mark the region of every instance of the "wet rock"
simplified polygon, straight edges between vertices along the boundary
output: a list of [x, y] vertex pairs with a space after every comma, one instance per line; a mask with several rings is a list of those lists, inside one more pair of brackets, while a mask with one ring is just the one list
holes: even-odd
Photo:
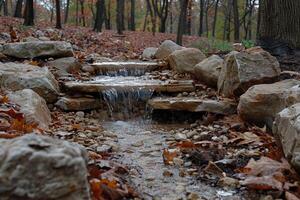
[[300, 103], [297, 103], [283, 110], [276, 115], [275, 124], [274, 122], [273, 128], [273, 132], [275, 135], [277, 139], [279, 144], [281, 144], [285, 157], [287, 158], [296, 170], [300, 173]]
[[85, 113], [81, 111], [77, 111], [79, 112], [76, 112], [76, 116], [80, 118], [84, 118], [85, 114]]
[[112, 146], [108, 145], [103, 145], [99, 146], [96, 148], [96, 152], [99, 153], [106, 153], [111, 151], [112, 150]]
[[148, 104], [155, 110], [176, 110], [194, 112], [207, 112], [226, 115], [237, 113], [236, 112], [237, 103], [233, 101], [229, 100], [225, 100], [221, 101], [206, 99], [208, 100], [203, 100], [198, 98], [192, 97], [157, 97], [159, 98], [154, 98], [148, 101]]
[[237, 188], [239, 185], [239, 180], [229, 177], [225, 177], [221, 178], [218, 182], [218, 185], [222, 187], [233, 188]]
[[96, 70], [95, 68], [90, 65], [86, 64], [82, 66], [82, 70], [83, 72], [87, 72], [91, 74], [95, 74]]
[[79, 97], [75, 98], [71, 97], [61, 97], [56, 103], [55, 105], [59, 107], [61, 109], [67, 111], [80, 111], [96, 109], [101, 107], [100, 100], [98, 99], [86, 97]]
[[51, 39], [47, 37], [39, 37], [39, 40], [42, 41], [50, 41]]
[[155, 58], [160, 59], [164, 59], [168, 58], [168, 56], [172, 53], [177, 50], [183, 49], [183, 47], [170, 40], [165, 40], [159, 47], [155, 54]]
[[300, 81], [291, 79], [286, 80], [271, 84], [265, 84], [257, 85], [252, 87], [244, 94], [240, 98], [238, 109], [238, 113], [241, 118], [246, 121], [254, 123], [258, 125], [262, 126], [266, 124], [271, 127], [276, 114], [285, 108], [294, 104], [300, 102]]
[[9, 43], [3, 45], [3, 51], [2, 53], [9, 56], [20, 58], [26, 58], [47, 57], [68, 57], [73, 56], [73, 50], [71, 44], [66, 42], [60, 41], [35, 41], [31, 42], [27, 42]]
[[187, 138], [187, 136], [185, 134], [181, 133], [176, 133], [175, 138], [175, 139], [180, 141], [181, 140], [186, 140]]
[[10, 62], [8, 63], [0, 63], [0, 81], [1, 87], [6, 88], [4, 89], [15, 91], [25, 89], [31, 89], [37, 93], [42, 97], [49, 103], [55, 102], [57, 98], [59, 91], [59, 87], [57, 82], [54, 77], [47, 68], [41, 68], [36, 66], [25, 64], [18, 64]]
[[25, 89], [23, 90], [17, 91], [15, 92], [11, 92], [7, 95], [11, 102], [12, 102], [19, 105], [20, 107], [20, 111], [24, 114], [26, 122], [30, 124], [38, 124], [39, 127], [43, 129], [48, 129], [49, 125], [51, 122], [51, 116], [50, 111], [49, 111], [45, 100], [32, 90], [30, 89]]
[[219, 75], [221, 70], [223, 66], [223, 62], [224, 62], [222, 58], [216, 55], [214, 55], [207, 58], [205, 59], [194, 67], [194, 74], [197, 79], [206, 84], [209, 86], [216, 88], [217, 86]]
[[169, 57], [168, 60], [171, 67], [173, 69], [180, 73], [193, 73], [194, 71], [194, 66], [204, 60], [206, 57], [199, 49], [193, 48], [185, 48], [183, 49], [174, 51]]
[[80, 71], [82, 67], [81, 63], [76, 60], [76, 58], [72, 57], [65, 57], [67, 58], [62, 58], [47, 62], [46, 65], [54, 69], [54, 75], [57, 77], [61, 77], [70, 75], [71, 73], [78, 72]]
[[0, 183], [1, 187], [0, 194], [0, 199], [44, 199], [75, 200], [90, 199], [89, 186], [87, 179], [88, 172], [86, 167], [87, 161], [87, 155], [85, 150], [77, 144], [61, 140], [53, 139], [49, 137], [32, 134], [29, 134], [13, 139], [8, 140], [0, 139]]
[[158, 49], [159, 48], [150, 47], [145, 49], [144, 50], [142, 56], [142, 58], [146, 59], [150, 59], [154, 58], [155, 55]]
[[109, 58], [101, 56], [100, 54], [96, 53], [91, 53], [93, 54], [88, 54], [90, 55], [86, 56], [86, 61], [89, 63], [99, 62], [97, 63], [105, 62], [112, 62], [113, 60]]
[[280, 69], [279, 64], [276, 58], [272, 56], [267, 52], [263, 50], [255, 50], [251, 49], [247, 52], [232, 52], [226, 56], [225, 61], [218, 80], [218, 92], [226, 97], [230, 97], [239, 96], [246, 92], [248, 88], [256, 84], [271, 83], [275, 82], [278, 78], [280, 74]]

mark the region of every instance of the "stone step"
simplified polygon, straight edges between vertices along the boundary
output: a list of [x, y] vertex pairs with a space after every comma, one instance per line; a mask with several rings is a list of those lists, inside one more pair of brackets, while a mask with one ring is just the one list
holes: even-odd
[[233, 101], [229, 100], [220, 100], [222, 101], [207, 99], [200, 99], [196, 97], [159, 97], [148, 100], [148, 104], [155, 110], [163, 110], [178, 111], [199, 112], [206, 112], [220, 114], [224, 115], [228, 115], [236, 113], [237, 105], [237, 103]]
[[171, 80], [163, 81], [154, 79], [150, 79], [144, 76], [139, 77], [127, 76], [129, 77], [118, 76], [116, 77], [102, 76], [95, 79], [96, 80], [82, 82], [76, 81], [70, 81], [64, 83], [64, 87], [67, 92], [78, 93], [97, 93], [112, 90], [123, 92], [130, 91], [136, 91], [149, 90], [155, 92], [177, 93], [180, 92], [191, 92], [195, 90], [193, 80]]
[[134, 61], [130, 61], [128, 62], [106, 62], [94, 63], [90, 65], [94, 68], [94, 69], [97, 75], [105, 75], [114, 76], [118, 75], [127, 76], [139, 76], [143, 75], [147, 72], [150, 72], [156, 69], [160, 66], [160, 64], [156, 62], [150, 62]]

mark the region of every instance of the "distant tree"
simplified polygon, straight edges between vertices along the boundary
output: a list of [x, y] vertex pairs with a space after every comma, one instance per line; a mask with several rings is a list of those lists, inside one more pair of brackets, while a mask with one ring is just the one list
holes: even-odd
[[57, 29], [61, 29], [62, 27], [61, 19], [60, 6], [60, 0], [55, 0], [56, 2], [56, 27]]
[[239, 13], [238, 0], [233, 0], [233, 5], [232, 3], [233, 8], [233, 12], [234, 24], [234, 40], [237, 42], [239, 42], [240, 36], [240, 26]]
[[111, 28], [111, 1], [109, 0], [107, 4], [107, 7], [103, 7], [105, 8], [105, 17], [104, 15], [105, 21], [105, 28], [108, 30], [112, 29]]
[[94, 29], [93, 30], [97, 32], [101, 32], [102, 30], [102, 26], [104, 21], [105, 7], [105, 0], [97, 0], [96, 7], [96, 17], [94, 25]]
[[160, 24], [159, 31], [163, 33], [166, 31], [166, 23], [169, 11], [169, 0], [152, 0], [152, 6], [155, 13], [155, 17], [158, 16], [160, 21]]
[[276, 43], [277, 44], [273, 46], [280, 46], [289, 48], [293, 49], [300, 48], [300, 2], [299, 0], [260, 0], [260, 16], [258, 32], [258, 40], [261, 45], [267, 48]]
[[17, 0], [16, 6], [14, 14], [14, 17], [21, 18], [22, 18], [22, 8], [23, 0]]
[[25, 8], [24, 17], [24, 25], [27, 26], [33, 26], [34, 24], [34, 11], [33, 0], [26, 0]]
[[6, 0], [4, 0], [3, 6], [4, 16], [8, 16], [8, 1]]
[[125, 4], [124, 0], [117, 0], [117, 15], [116, 19], [117, 29], [118, 34], [121, 35], [123, 34], [124, 26], [125, 28], [124, 20]]
[[130, 29], [131, 31], [135, 31], [135, 0], [131, 0], [131, 5], [130, 20]]
[[187, 13], [188, 1], [190, 0], [180, 0], [181, 6], [180, 5], [181, 9], [179, 19], [177, 35], [177, 40], [176, 40], [179, 45], [182, 45], [182, 41], [184, 30], [184, 29], [186, 26]]
[[70, 4], [70, 0], [67, 0], [66, 3], [65, 12], [64, 23], [66, 24], [68, 22], [69, 10]]
[[81, 21], [83, 26], [86, 26], [85, 18], [84, 7], [84, 0], [80, 0], [81, 13], [80, 20]]
[[220, 0], [216, 0], [215, 5], [214, 13], [214, 17], [212, 27], [212, 37], [215, 38], [216, 32], [216, 26], [218, 13], [219, 3]]
[[202, 36], [202, 35], [204, 31], [204, 27], [203, 29], [204, 25], [203, 27], [204, 21], [204, 0], [200, 0], [199, 2], [200, 6], [200, 10], [199, 25], [199, 30], [198, 35], [201, 36]]

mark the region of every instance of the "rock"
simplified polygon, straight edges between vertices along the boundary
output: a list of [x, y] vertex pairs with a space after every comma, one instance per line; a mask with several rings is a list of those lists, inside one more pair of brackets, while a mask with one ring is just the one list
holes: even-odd
[[61, 140], [54, 139], [49, 137], [32, 134], [28, 134], [21, 137], [7, 140], [3, 139], [0, 140], [0, 183], [1, 187], [0, 194], [0, 199], [41, 199], [74, 200], [91, 199], [89, 191], [89, 184], [87, 180], [87, 153], [80, 145]]
[[86, 97], [79, 97], [75, 98], [69, 97], [61, 97], [56, 103], [55, 105], [61, 109], [67, 111], [81, 111], [88, 110], [97, 109], [101, 107], [100, 100], [98, 99]]
[[87, 72], [91, 74], [95, 74], [96, 70], [94, 67], [88, 64], [84, 64], [82, 67], [82, 71], [85, 72]]
[[183, 49], [174, 51], [169, 57], [168, 60], [171, 67], [173, 69], [180, 73], [193, 73], [194, 71], [194, 66], [204, 60], [206, 57], [199, 49], [193, 48], [185, 48]]
[[88, 57], [87, 55], [85, 60], [90, 63], [99, 62], [97, 63], [104, 62], [112, 62], [113, 60], [109, 58], [104, 57], [100, 55], [97, 53], [91, 53], [93, 54], [89, 54]]
[[50, 41], [50, 38], [46, 37], [39, 37], [39, 40], [42, 41]]
[[8, 63], [0, 63], [0, 83], [1, 87], [7, 89], [5, 90], [10, 90], [15, 91], [25, 89], [31, 89], [37, 93], [42, 97], [49, 103], [55, 102], [57, 98], [59, 91], [59, 87], [57, 82], [54, 77], [47, 68], [40, 68], [40, 67], [27, 64], [19, 64], [10, 62]]
[[0, 39], [6, 41], [4, 42], [8, 42], [11, 41], [11, 37], [9, 33], [3, 32], [1, 33], [0, 34]]
[[279, 144], [281, 144], [285, 156], [299, 173], [300, 171], [300, 103], [297, 103], [283, 110], [276, 115], [275, 122], [273, 126], [273, 133], [278, 141]]
[[150, 47], [145, 49], [144, 50], [142, 56], [142, 58], [146, 59], [150, 59], [154, 58], [155, 55], [158, 49], [159, 48]]
[[271, 127], [276, 114], [285, 108], [294, 104], [300, 102], [300, 81], [292, 79], [282, 81], [272, 84], [266, 84], [256, 85], [252, 87], [244, 94], [240, 98], [238, 109], [238, 113], [241, 118], [246, 121], [254, 123], [258, 125], [262, 126], [266, 124]]
[[10, 101], [20, 106], [20, 111], [24, 114], [26, 122], [30, 124], [37, 124], [40, 128], [44, 129], [48, 129], [51, 122], [51, 115], [45, 100], [32, 90], [30, 89], [26, 89], [18, 91], [14, 92], [11, 92], [7, 95]]
[[78, 111], [77, 113], [76, 111], [76, 116], [80, 118], [84, 118], [85, 114], [83, 111]]
[[205, 59], [194, 67], [194, 74], [197, 79], [206, 84], [209, 86], [216, 88], [217, 86], [219, 75], [221, 70], [223, 66], [223, 62], [224, 62], [222, 58], [216, 55], [209, 56], [211, 57]]
[[233, 46], [234, 50], [240, 52], [245, 50], [245, 46], [241, 43], [235, 43], [231, 46]]
[[186, 140], [187, 138], [187, 136], [185, 134], [181, 133], [176, 133], [175, 138], [175, 139], [180, 141], [181, 140]]
[[193, 97], [159, 97], [149, 100], [148, 103], [152, 109], [157, 110], [177, 110], [181, 111], [198, 112], [206, 112], [219, 114], [228, 115], [236, 113], [236, 109], [237, 105], [234, 101], [226, 100], [221, 101], [206, 99], [208, 100], [205, 100]]
[[3, 51], [2, 53], [9, 56], [20, 58], [27, 58], [48, 57], [68, 57], [73, 56], [73, 50], [71, 44], [63, 41], [34, 41], [32, 42], [28, 42], [8, 43], [3, 45]]
[[248, 88], [256, 84], [271, 83], [275, 82], [278, 78], [280, 74], [280, 69], [279, 64], [276, 58], [272, 56], [267, 52], [262, 50], [256, 50], [250, 49], [249, 52], [242, 52], [240, 53], [236, 52], [232, 52], [226, 56], [225, 61], [218, 80], [218, 92], [226, 97], [230, 97], [239, 96], [246, 92]]
[[238, 187], [240, 183], [239, 184], [239, 180], [229, 177], [223, 177], [219, 179], [218, 184], [219, 186], [223, 187], [232, 188], [236, 188]]
[[183, 47], [170, 40], [165, 40], [159, 47], [156, 52], [154, 57], [158, 59], [165, 59], [172, 53], [177, 50], [183, 49]]
[[31, 36], [25, 38], [24, 39], [23, 37], [22, 42], [34, 42], [41, 41], [39, 39]]
[[67, 58], [62, 58], [47, 62], [46, 65], [51, 67], [54, 68], [54, 75], [57, 77], [61, 77], [70, 75], [71, 73], [78, 72], [80, 71], [82, 67], [81, 63], [76, 60], [76, 58], [72, 57], [65, 57]]

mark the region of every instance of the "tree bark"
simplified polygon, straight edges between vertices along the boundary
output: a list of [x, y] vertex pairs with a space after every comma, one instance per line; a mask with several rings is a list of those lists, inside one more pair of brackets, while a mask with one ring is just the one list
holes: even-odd
[[239, 13], [238, 4], [238, 0], [233, 0], [233, 10], [234, 26], [234, 38], [235, 42], [239, 42], [240, 38], [240, 26]]
[[131, 10], [130, 14], [131, 12], [130, 17], [130, 29], [131, 31], [135, 31], [135, 0], [131, 0]]
[[60, 0], [56, 0], [56, 27], [57, 29], [61, 29], [62, 27], [61, 19], [60, 6]]
[[121, 35], [123, 34], [124, 26], [124, 16], [125, 4], [124, 0], [117, 0], [117, 15], [116, 19], [117, 29], [118, 34]]
[[81, 17], [82, 25], [85, 26], [86, 26], [85, 20], [84, 7], [84, 0], [80, 0], [81, 10]]
[[185, 33], [189, 35], [191, 35], [192, 25], [192, 2], [194, 1], [189, 1], [188, 3], [187, 14], [187, 18], [186, 29]]
[[3, 8], [4, 14], [4, 16], [8, 16], [8, 1], [6, 0], [4, 0]]
[[105, 7], [105, 0], [97, 0], [96, 5], [96, 17], [94, 25], [94, 29], [93, 30], [97, 32], [101, 32], [102, 30], [102, 26], [104, 21]]
[[16, 6], [15, 10], [14, 17], [21, 18], [22, 18], [22, 8], [23, 0], [17, 0]]
[[261, 0], [260, 20], [258, 38], [259, 42], [262, 44], [270, 42], [279, 42], [282, 44], [286, 45], [290, 48], [294, 49], [295, 48], [300, 48], [300, 11], [299, 13], [300, 7], [300, 1], [290, 0]]
[[65, 10], [65, 14], [64, 23], [66, 24], [68, 20], [69, 10], [70, 4], [70, 0], [67, 0]]
[[219, 0], [216, 0], [215, 7], [214, 16], [212, 28], [212, 37], [215, 38], [216, 28], [217, 19], [218, 11], [219, 4]]
[[190, 0], [180, 0], [181, 4], [181, 9], [179, 19], [177, 35], [177, 40], [176, 40], [179, 45], [182, 45], [182, 41], [184, 30], [185, 25], [186, 26], [187, 11], [188, 1]]
[[202, 36], [203, 32], [203, 28], [204, 14], [204, 0], [200, 0], [200, 10], [199, 25], [199, 30], [198, 35], [201, 36]]
[[33, 0], [26, 0], [25, 10], [24, 17], [24, 25], [27, 26], [33, 26], [34, 24], [34, 11]]

